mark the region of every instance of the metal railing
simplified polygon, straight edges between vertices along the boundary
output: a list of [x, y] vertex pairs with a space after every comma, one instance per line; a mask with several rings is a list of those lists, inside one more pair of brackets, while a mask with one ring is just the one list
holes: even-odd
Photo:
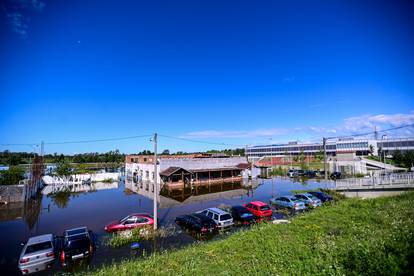
[[340, 179], [335, 182], [336, 189], [353, 189], [362, 188], [366, 189], [373, 188], [397, 188], [397, 186], [401, 188], [406, 187], [414, 187], [414, 172], [407, 173], [390, 173], [382, 175], [365, 178], [360, 178]]

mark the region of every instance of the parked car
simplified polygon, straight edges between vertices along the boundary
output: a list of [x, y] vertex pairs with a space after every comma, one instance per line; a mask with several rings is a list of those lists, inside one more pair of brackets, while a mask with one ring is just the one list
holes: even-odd
[[255, 217], [248, 209], [242, 206], [238, 205], [239, 206], [233, 206], [231, 209], [231, 213], [234, 221], [241, 224], [246, 225], [248, 225], [254, 223], [256, 218]]
[[305, 171], [303, 170], [297, 170], [297, 175], [300, 176], [304, 176], [305, 175]]
[[287, 173], [287, 176], [293, 178], [293, 177], [297, 177], [298, 176], [297, 171], [298, 170], [293, 169], [289, 169]]
[[262, 217], [271, 217], [273, 213], [269, 205], [263, 202], [259, 201], [254, 201], [244, 205], [244, 207], [257, 217], [261, 218]]
[[311, 194], [316, 197], [322, 201], [322, 203], [329, 201], [332, 201], [333, 199], [333, 197], [323, 192], [319, 191], [312, 191], [308, 193]]
[[90, 257], [93, 253], [95, 249], [95, 245], [93, 233], [85, 227], [78, 227], [80, 228], [69, 229], [64, 232], [62, 248], [60, 254], [60, 260], [63, 266], [67, 265], [73, 261]]
[[118, 221], [111, 222], [111, 223], [105, 226], [104, 230], [108, 232], [112, 232], [125, 230], [144, 227], [146, 226], [150, 226], [154, 224], [154, 220], [152, 216], [148, 214], [140, 213], [138, 214], [131, 214], [124, 218]]
[[234, 224], [233, 222], [233, 218], [230, 213], [229, 213], [218, 208], [209, 208], [197, 213], [200, 213], [214, 220], [219, 227], [222, 228], [230, 227]]
[[280, 207], [293, 209], [294, 210], [302, 210], [306, 209], [306, 207], [305, 202], [293, 196], [281, 196], [283, 197], [279, 197], [270, 199], [270, 204], [273, 205]]
[[318, 207], [316, 206], [321, 206], [322, 204], [321, 200], [311, 194], [307, 193], [303, 193], [305, 194], [297, 194], [293, 196], [299, 200], [303, 201], [307, 206]]
[[54, 238], [52, 234], [44, 234], [46, 235], [35, 236], [30, 238], [24, 246], [20, 255], [18, 267], [23, 274], [27, 274], [39, 271], [44, 270], [51, 267], [55, 259]]
[[304, 171], [304, 176], [308, 178], [312, 178], [316, 177], [316, 172], [312, 170], [308, 170]]
[[210, 218], [200, 213], [194, 213], [194, 214], [179, 216], [175, 219], [175, 221], [179, 226], [187, 228], [187, 229], [195, 231], [202, 234], [217, 232], [218, 228], [218, 226], [213, 219]]
[[341, 172], [333, 172], [332, 174], [331, 172], [330, 178], [334, 180], [342, 178], [341, 177]]

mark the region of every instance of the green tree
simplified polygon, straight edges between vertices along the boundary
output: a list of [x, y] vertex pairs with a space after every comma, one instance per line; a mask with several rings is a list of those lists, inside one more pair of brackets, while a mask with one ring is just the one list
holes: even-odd
[[0, 185], [15, 185], [19, 183], [19, 181], [24, 179], [24, 171], [21, 167], [15, 166], [11, 166], [8, 170], [0, 171]]
[[56, 174], [60, 176], [68, 176], [72, 173], [72, 169], [68, 162], [64, 161], [63, 161], [59, 163], [58, 162], [56, 170]]

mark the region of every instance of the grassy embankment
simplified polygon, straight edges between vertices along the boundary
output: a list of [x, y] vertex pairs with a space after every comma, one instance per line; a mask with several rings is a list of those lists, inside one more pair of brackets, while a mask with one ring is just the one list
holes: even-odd
[[221, 274], [268, 274], [295, 275], [318, 274], [340, 274], [355, 275], [359, 274], [380, 275], [414, 274], [414, 193], [407, 193], [400, 196], [365, 200], [359, 199], [346, 199], [330, 206], [326, 206], [293, 218], [291, 224], [279, 225], [266, 224], [258, 225], [249, 230], [237, 232], [226, 239], [192, 246], [176, 251], [153, 255], [142, 261], [128, 261], [108, 266], [94, 272], [95, 275], [178, 274], [194, 275]]

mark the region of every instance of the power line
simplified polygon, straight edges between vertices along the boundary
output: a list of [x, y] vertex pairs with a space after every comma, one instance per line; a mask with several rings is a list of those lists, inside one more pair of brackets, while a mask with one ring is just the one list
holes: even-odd
[[113, 141], [126, 140], [139, 138], [143, 138], [147, 137], [148, 138], [152, 136], [152, 135], [147, 134], [145, 135], [140, 135], [123, 137], [111, 138], [101, 139], [85, 140], [73, 141], [55, 142], [46, 142], [43, 144], [48, 145], [54, 145], [73, 144], [89, 143], [100, 142]]
[[236, 144], [222, 143], [217, 142], [213, 142], [198, 140], [191, 139], [180, 137], [170, 136], [168, 135], [158, 134], [158, 136], [172, 139], [185, 141], [197, 143], [206, 144], [216, 145], [225, 146], [230, 146], [245, 147], [245, 145]]

